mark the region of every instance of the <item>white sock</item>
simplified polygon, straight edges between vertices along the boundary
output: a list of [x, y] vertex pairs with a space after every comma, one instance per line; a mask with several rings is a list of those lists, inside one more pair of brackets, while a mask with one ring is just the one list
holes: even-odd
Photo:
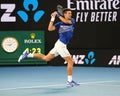
[[68, 81], [71, 82], [72, 80], [72, 75], [68, 75]]
[[30, 53], [29, 53], [27, 57], [29, 58], [33, 58], [34, 56], [34, 54]]

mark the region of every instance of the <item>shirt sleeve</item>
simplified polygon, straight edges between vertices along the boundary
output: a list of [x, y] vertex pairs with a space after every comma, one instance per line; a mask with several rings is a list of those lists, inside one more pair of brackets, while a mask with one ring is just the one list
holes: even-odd
[[75, 19], [73, 18], [71, 18], [72, 23], [74, 26], [75, 22]]
[[54, 25], [56, 29], [59, 29], [60, 25], [60, 22], [59, 22]]

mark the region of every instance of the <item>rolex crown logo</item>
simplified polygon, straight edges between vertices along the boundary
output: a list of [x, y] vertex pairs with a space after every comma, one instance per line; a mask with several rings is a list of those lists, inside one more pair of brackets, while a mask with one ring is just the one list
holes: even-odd
[[36, 33], [31, 33], [30, 35], [31, 39], [34, 39], [36, 35], [34, 34]]

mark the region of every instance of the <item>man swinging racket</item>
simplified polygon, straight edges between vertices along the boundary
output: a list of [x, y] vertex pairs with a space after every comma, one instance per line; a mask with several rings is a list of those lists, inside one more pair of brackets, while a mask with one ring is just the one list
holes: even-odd
[[[73, 59], [72, 59], [70, 54], [67, 48], [67, 44], [68, 44], [73, 35], [73, 33], [75, 21], [72, 17], [72, 11], [70, 9], [66, 8], [63, 11], [63, 16], [61, 15], [56, 11], [54, 11], [51, 15], [51, 19], [49, 23], [48, 28], [49, 31], [53, 31], [57, 29], [59, 33], [59, 38], [56, 42], [53, 49], [47, 54], [48, 55], [33, 53], [35, 54], [29, 53], [26, 49], [23, 53], [20, 57], [19, 56], [18, 62], [21, 62], [23, 59], [28, 58], [37, 58], [45, 61], [49, 61], [56, 57], [56, 56], [60, 55], [67, 63], [67, 71], [68, 77], [67, 84], [72, 87], [75, 86], [79, 86], [79, 84], [72, 80], [73, 68], [73, 63], [74, 65]], [[55, 24], [54, 23], [56, 17], [60, 19], [60, 22], [59, 22]]]

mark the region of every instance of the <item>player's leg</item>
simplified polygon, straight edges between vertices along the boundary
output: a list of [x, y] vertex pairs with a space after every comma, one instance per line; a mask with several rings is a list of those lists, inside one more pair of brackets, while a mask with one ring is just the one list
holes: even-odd
[[34, 54], [28, 52], [30, 51], [26, 50], [22, 53], [22, 56], [21, 54], [18, 60], [18, 62], [20, 62], [26, 58], [36, 58], [40, 59], [44, 61], [49, 61], [55, 57], [54, 52], [53, 54], [51, 53], [46, 54], [48, 55], [34, 53]]
[[58, 52], [56, 51], [56, 47], [55, 47], [46, 55], [45, 55], [41, 53], [42, 54], [35, 53], [33, 54], [28, 52], [30, 51], [26, 50], [22, 53], [22, 56], [21, 54], [18, 60], [18, 62], [20, 62], [26, 58], [36, 58], [40, 59], [44, 61], [49, 61], [55, 57], [58, 56]]
[[34, 54], [33, 53], [33, 58], [37, 58], [43, 60], [44, 61], [48, 61], [52, 60], [55, 56], [54, 54], [48, 53], [47, 55], [41, 54], [36, 54], [38, 53]]
[[67, 63], [67, 69], [68, 81], [71, 82], [72, 80], [73, 69], [73, 65], [74, 63], [71, 57], [69, 55], [68, 57], [64, 57], [64, 59]]
[[59, 54], [67, 63], [67, 69], [68, 81], [67, 81], [69, 85], [73, 87], [74, 86], [78, 86], [79, 84], [73, 81], [72, 77], [73, 73], [73, 66], [74, 62], [65, 44], [59, 43], [59, 48], [57, 50]]
[[69, 57], [64, 57], [64, 59], [67, 63], [67, 69], [68, 79], [67, 84], [71, 86], [71, 87], [75, 86], [79, 86], [79, 84], [72, 80], [73, 70], [73, 66], [74, 62], [72, 58], [70, 57], [72, 56], [67, 56]]
[[59, 54], [67, 63], [67, 67], [68, 81], [71, 82], [72, 80], [73, 66], [74, 63], [68, 50], [65, 44], [64, 44], [60, 42], [58, 42], [58, 49], [57, 50]]

